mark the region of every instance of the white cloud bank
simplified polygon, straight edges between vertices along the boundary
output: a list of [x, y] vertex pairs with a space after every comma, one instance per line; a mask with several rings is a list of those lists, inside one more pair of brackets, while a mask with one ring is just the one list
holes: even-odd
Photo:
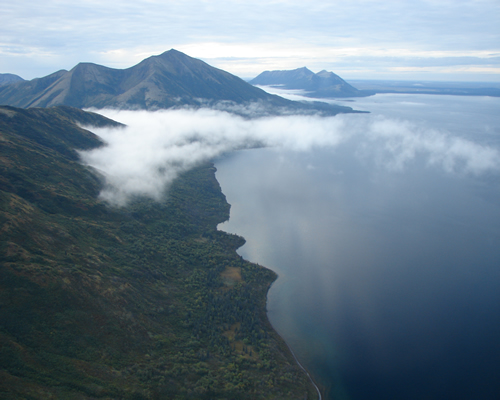
[[169, 110], [153, 112], [101, 110], [101, 114], [126, 124], [127, 128], [119, 129], [113, 128], [91, 129], [108, 144], [101, 148], [81, 153], [82, 161], [100, 171], [105, 176], [106, 185], [100, 197], [115, 206], [123, 206], [135, 196], [145, 196], [159, 200], [164, 194], [169, 185], [180, 173], [193, 167], [201, 162], [210, 160], [227, 152], [259, 145], [297, 151], [305, 151], [320, 147], [336, 147], [348, 142], [356, 144], [357, 154], [374, 159], [380, 165], [395, 170], [400, 170], [417, 157], [424, 156], [429, 165], [439, 165], [447, 171], [463, 171], [477, 174], [487, 171], [500, 169], [500, 155], [498, 150], [441, 132], [422, 128], [408, 122], [357, 114], [339, 115], [335, 117], [291, 116], [247, 119], [221, 111], [205, 109], [193, 110]]

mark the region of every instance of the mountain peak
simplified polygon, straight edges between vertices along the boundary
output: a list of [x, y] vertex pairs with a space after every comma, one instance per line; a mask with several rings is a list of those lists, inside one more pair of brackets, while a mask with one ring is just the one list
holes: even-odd
[[171, 49], [158, 55], [151, 56], [143, 61], [154, 60], [160, 60], [164, 62], [172, 62], [176, 61], [189, 62], [197, 62], [207, 64], [198, 59], [189, 56], [175, 49]]
[[182, 58], [184, 59], [188, 59], [192, 58], [183, 53], [179, 51], [174, 49], [170, 49], [170, 50], [164, 52], [158, 55], [154, 55], [150, 57], [143, 61], [145, 61], [151, 59], [171, 60], [176, 59]]
[[24, 79], [17, 75], [8, 73], [0, 73], [0, 86], [6, 85], [17, 82], [21, 82], [25, 80]]
[[307, 68], [303, 67], [292, 70], [286, 70], [266, 71], [262, 73], [252, 80], [250, 82], [251, 84], [256, 85], [273, 85], [286, 86], [290, 84], [290, 82], [301, 82], [302, 85], [304, 82], [308, 82], [315, 74]]
[[298, 68], [294, 71], [296, 71], [304, 72], [310, 74], [314, 74], [313, 72], [306, 67], [304, 66], [304, 67]]
[[308, 92], [306, 96], [323, 98], [334, 97], [352, 97], [371, 95], [360, 91], [350, 85], [333, 72], [323, 70], [315, 74], [306, 67], [302, 67], [294, 70], [289, 70], [265, 71], [249, 82], [253, 85], [260, 85], [279, 86], [286, 89], [303, 90]]
[[[0, 104], [22, 107], [48, 107], [58, 105], [66, 105], [78, 108], [86, 108], [147, 109], [152, 110], [188, 106], [198, 107], [203, 106], [219, 106], [223, 103], [242, 104], [257, 102], [262, 105], [261, 109], [268, 113], [292, 109], [299, 113], [313, 113], [319, 110], [313, 106], [290, 101], [270, 94], [229, 73], [211, 66], [201, 60], [189, 56], [175, 49], [171, 49], [159, 55], [152, 56], [127, 69], [114, 69], [91, 63], [80, 63], [70, 70], [36, 80], [23, 82], [0, 88]], [[321, 112], [332, 114], [339, 112], [351, 112], [351, 108], [330, 106], [321, 108]], [[315, 75], [304, 66], [296, 71], [297, 78], [309, 80]]]
[[96, 64], [84, 62], [78, 64], [70, 70], [50, 79], [42, 78], [35, 83], [28, 81], [16, 85], [16, 91], [0, 87], [0, 103], [20, 107], [47, 107], [57, 105], [67, 105], [79, 108], [93, 107], [98, 108], [107, 107], [129, 109], [157, 109], [188, 105], [199, 105], [203, 102], [232, 101], [237, 103], [253, 101], [266, 101], [277, 102], [276, 98], [236, 77], [226, 72], [210, 66], [203, 61], [190, 57], [174, 48], [159, 55], [152, 56], [132, 67], [125, 69], [114, 69]]
[[173, 55], [177, 56], [181, 56], [189, 58], [192, 58], [190, 57], [184, 53], [181, 52], [173, 48], [169, 50], [168, 50], [158, 56], [163, 56], [168, 55], [172, 56]]

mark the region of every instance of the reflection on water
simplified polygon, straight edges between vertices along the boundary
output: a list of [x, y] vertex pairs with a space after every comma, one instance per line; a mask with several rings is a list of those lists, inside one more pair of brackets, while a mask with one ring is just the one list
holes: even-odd
[[[401, 170], [388, 169], [374, 157], [366, 156], [372, 149], [360, 149], [358, 138], [336, 147], [304, 152], [281, 151], [270, 149], [248, 150], [232, 154], [217, 162], [217, 177], [231, 205], [231, 220], [219, 228], [245, 236], [247, 243], [239, 252], [246, 258], [276, 270], [280, 276], [269, 292], [268, 309], [270, 320], [333, 399], [498, 399], [500, 393], [500, 172], [493, 170], [478, 174], [459, 171], [451, 173], [437, 165], [429, 166], [426, 154], [419, 154]], [[500, 120], [495, 114], [500, 104], [499, 99], [441, 96], [386, 95], [357, 100], [357, 109], [369, 109], [386, 117], [410, 120], [424, 127], [442, 130], [486, 146], [498, 147]]]

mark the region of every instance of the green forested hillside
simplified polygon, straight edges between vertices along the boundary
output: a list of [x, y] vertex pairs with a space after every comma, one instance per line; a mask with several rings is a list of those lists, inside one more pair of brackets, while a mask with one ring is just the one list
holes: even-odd
[[98, 138], [75, 124], [96, 125], [117, 124], [98, 115], [71, 108], [23, 109], [0, 107], [0, 399], [311, 399], [317, 396], [314, 388], [294, 361], [286, 346], [269, 325], [265, 311], [266, 293], [275, 276], [274, 272], [242, 260], [235, 251], [243, 242], [242, 238], [217, 231], [215, 226], [229, 217], [229, 207], [215, 178], [213, 165], [206, 164], [186, 173], [174, 182], [163, 202], [138, 199], [126, 208], [112, 209], [97, 199], [102, 183], [97, 174], [79, 163], [75, 149], [88, 149], [102, 144]]

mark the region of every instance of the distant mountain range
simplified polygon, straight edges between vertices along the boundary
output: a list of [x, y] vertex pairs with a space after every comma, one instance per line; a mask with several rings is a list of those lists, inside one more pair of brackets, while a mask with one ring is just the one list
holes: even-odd
[[7, 85], [17, 82], [22, 81], [24, 81], [24, 79], [17, 75], [8, 73], [3, 73], [5, 74], [0, 74], [0, 86]]
[[363, 90], [359, 90], [349, 84], [337, 75], [332, 72], [324, 70], [315, 74], [307, 68], [305, 67], [292, 70], [285, 70], [265, 71], [249, 82], [251, 85], [262, 85], [278, 87], [285, 89], [298, 89], [306, 91], [305, 96], [319, 98], [352, 97], [362, 97], [374, 94], [374, 91]]
[[[421, 81], [373, 80], [351, 80], [347, 82], [335, 74], [324, 70], [316, 74], [305, 67], [292, 70], [265, 71], [248, 82], [253, 85], [268, 86], [290, 90], [303, 90], [302, 96], [313, 98], [328, 98], [361, 97], [373, 95], [379, 93], [432, 94], [468, 96], [487, 96], [500, 97], [500, 87], [499, 83], [465, 82], [443, 82]], [[351, 83], [357, 87], [352, 86]]]
[[294, 102], [268, 93], [229, 73], [213, 67], [200, 60], [190, 57], [173, 49], [160, 55], [147, 58], [138, 64], [127, 69], [114, 69], [91, 63], [80, 63], [69, 71], [61, 70], [45, 77], [14, 83], [0, 87], [0, 104], [25, 108], [64, 105], [80, 108], [93, 108], [144, 109], [152, 110], [186, 106], [207, 106], [234, 110], [234, 105], [247, 105], [252, 102], [262, 105], [261, 110], [272, 113], [311, 113], [320, 111], [326, 114], [335, 114], [339, 112], [353, 112], [350, 107], [333, 106], [323, 103], [308, 103]]

